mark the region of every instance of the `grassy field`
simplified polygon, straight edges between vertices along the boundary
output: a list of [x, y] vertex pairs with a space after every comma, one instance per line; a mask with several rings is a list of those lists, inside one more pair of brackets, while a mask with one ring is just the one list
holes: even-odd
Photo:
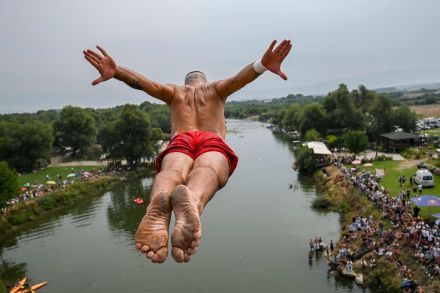
[[22, 186], [27, 183], [33, 184], [36, 182], [45, 183], [47, 180], [45, 175], [49, 175], [51, 180], [57, 181], [56, 180], [57, 173], [61, 175], [64, 180], [68, 174], [80, 172], [81, 170], [88, 171], [95, 169], [99, 169], [103, 167], [97, 166], [64, 166], [62, 167], [50, 167], [44, 168], [36, 172], [25, 174], [18, 177], [19, 184]]
[[424, 105], [410, 106], [411, 111], [415, 112], [419, 117], [439, 117], [440, 115], [440, 104], [435, 104], [433, 105]]
[[[370, 171], [373, 174], [375, 174], [375, 169], [384, 169], [385, 174], [383, 178], [381, 183], [386, 189], [390, 191], [390, 195], [394, 197], [398, 196], [401, 190], [411, 189], [411, 195], [413, 196], [412, 186], [410, 186], [409, 177], [415, 175], [417, 168], [416, 166], [406, 167], [408, 166], [407, 161], [379, 161], [377, 162], [373, 162], [373, 167], [366, 167], [362, 165], [360, 166], [360, 170]], [[435, 186], [432, 188], [424, 188], [422, 192], [423, 195], [431, 194], [433, 195], [440, 196], [440, 176], [434, 174]], [[426, 216], [430, 214], [439, 213], [440, 211], [440, 207], [421, 207], [421, 212], [422, 216]], [[401, 175], [406, 175], [407, 180], [405, 185], [401, 187], [398, 180]]]

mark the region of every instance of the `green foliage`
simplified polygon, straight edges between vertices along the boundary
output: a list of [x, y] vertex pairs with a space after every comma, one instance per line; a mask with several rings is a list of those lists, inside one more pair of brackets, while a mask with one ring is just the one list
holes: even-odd
[[312, 204], [312, 207], [316, 209], [328, 209], [331, 205], [332, 204], [330, 200], [324, 196], [317, 196], [314, 200]]
[[300, 122], [299, 129], [304, 138], [306, 131], [312, 129], [316, 129], [320, 133], [324, 133], [326, 129], [326, 121], [327, 117], [324, 109], [321, 104], [315, 103], [305, 105], [299, 119]]
[[401, 106], [393, 110], [391, 117], [394, 126], [395, 125], [400, 127], [406, 132], [414, 132], [416, 129], [417, 116], [413, 111], [412, 113], [408, 106]]
[[373, 288], [380, 290], [384, 292], [393, 293], [397, 293], [402, 292], [400, 288], [400, 282], [401, 280], [399, 276], [399, 272], [395, 266], [387, 260], [380, 258], [377, 262], [376, 268], [368, 275], [368, 285]]
[[311, 129], [306, 132], [304, 137], [305, 141], [318, 141], [320, 137], [320, 136], [319, 132], [314, 129]]
[[349, 129], [353, 130], [364, 129], [365, 117], [361, 109], [355, 106], [353, 97], [354, 93], [350, 93], [346, 85], [342, 83], [337, 90], [329, 93], [324, 100], [324, 107], [327, 113], [327, 128], [336, 130], [343, 129]]
[[344, 146], [348, 148], [352, 153], [357, 154], [366, 149], [368, 145], [368, 137], [361, 131], [358, 130], [354, 131], [349, 131], [343, 135], [342, 140], [343, 138]]
[[55, 122], [56, 140], [58, 146], [72, 147], [74, 156], [78, 150], [80, 154], [84, 152], [87, 147], [96, 141], [97, 130], [95, 124], [95, 120], [89, 112], [79, 107], [65, 106], [61, 112], [59, 119]]
[[49, 160], [52, 148], [53, 136], [51, 127], [39, 121], [36, 121], [32, 123], [18, 124], [15, 122], [0, 122], [0, 160], [6, 161], [12, 168], [14, 168], [20, 172], [26, 171], [30, 171], [39, 167], [45, 161]]
[[383, 155], [378, 155], [375, 157], [375, 161], [392, 161], [393, 159], [392, 157], [388, 156], [386, 156], [382, 154]]
[[6, 207], [6, 202], [11, 199], [17, 195], [19, 190], [19, 186], [16, 172], [13, 170], [11, 170], [6, 162], [1, 161], [0, 164], [0, 208]]
[[327, 145], [331, 148], [333, 148], [337, 146], [338, 144], [338, 137], [334, 135], [329, 135], [326, 137], [327, 143]]
[[303, 146], [296, 149], [295, 154], [295, 162], [298, 169], [302, 172], [307, 173], [311, 173], [315, 171], [316, 167], [314, 163], [313, 152], [308, 148], [304, 146]]
[[392, 115], [392, 104], [390, 98], [384, 95], [377, 95], [371, 105], [369, 109], [369, 114], [371, 121], [368, 131], [370, 135], [373, 140], [378, 140], [380, 134], [385, 133], [392, 131], [393, 126]]
[[78, 182], [68, 186], [67, 188], [53, 192], [37, 198], [37, 199], [24, 202], [15, 205], [3, 215], [0, 219], [0, 236], [5, 233], [11, 226], [23, 224], [23, 223], [34, 220], [37, 216], [43, 214], [43, 213], [60, 207], [67, 206], [83, 198], [89, 198], [92, 196], [101, 194], [118, 181], [116, 178], [110, 177], [103, 177], [96, 181], [86, 182]]
[[299, 119], [302, 112], [302, 108], [300, 104], [296, 103], [294, 104], [293, 104], [288, 108], [283, 113], [281, 124], [284, 129], [291, 130], [297, 129], [300, 122]]
[[104, 151], [108, 153], [110, 158], [115, 159], [120, 159], [125, 158], [131, 164], [138, 164], [142, 158], [152, 158], [157, 151], [157, 140], [163, 139], [163, 131], [159, 128], [151, 128], [150, 120], [147, 114], [134, 105], [125, 105], [121, 112], [118, 120], [103, 126], [98, 136], [98, 140], [102, 144]]
[[412, 148], [407, 148], [402, 151], [401, 151], [400, 155], [406, 159], [412, 159], [416, 157], [418, 153], [418, 151], [416, 149]]

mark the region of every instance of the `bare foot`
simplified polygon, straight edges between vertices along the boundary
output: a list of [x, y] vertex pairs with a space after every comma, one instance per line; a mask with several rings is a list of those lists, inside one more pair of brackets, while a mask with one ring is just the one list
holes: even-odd
[[176, 219], [176, 224], [172, 234], [171, 243], [172, 241], [172, 256], [178, 263], [190, 261], [191, 255], [195, 253], [197, 248], [200, 244], [201, 232], [201, 225], [199, 211], [196, 204], [192, 199], [190, 195], [191, 191], [184, 185], [178, 185], [171, 194], [171, 203]]
[[153, 197], [147, 209], [147, 212], [139, 224], [138, 229], [135, 235], [136, 249], [146, 255], [154, 263], [163, 263], [167, 257], [168, 253], [168, 232], [171, 213], [170, 194], [162, 192]]

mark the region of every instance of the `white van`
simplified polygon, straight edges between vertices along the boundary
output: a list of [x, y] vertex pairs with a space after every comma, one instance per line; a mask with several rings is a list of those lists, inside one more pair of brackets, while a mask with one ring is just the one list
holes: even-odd
[[416, 171], [416, 176], [415, 174], [414, 180], [416, 184], [420, 184], [424, 187], [434, 187], [434, 178], [431, 172], [425, 169], [421, 169]]

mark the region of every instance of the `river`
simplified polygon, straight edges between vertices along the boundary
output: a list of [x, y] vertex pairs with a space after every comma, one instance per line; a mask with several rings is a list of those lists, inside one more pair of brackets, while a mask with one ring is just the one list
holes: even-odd
[[133, 180], [121, 184], [101, 196], [83, 202], [62, 213], [28, 225], [18, 234], [1, 244], [1, 273], [4, 280], [13, 280], [26, 274], [33, 282], [48, 281], [50, 285], [38, 292], [272, 292], [365, 292], [350, 281], [335, 278], [327, 273], [328, 267], [324, 260], [313, 258], [310, 262], [307, 256], [309, 239], [320, 235], [326, 243], [337, 240], [339, 233], [338, 215], [334, 213], [323, 213], [311, 209], [311, 203], [317, 193], [311, 178], [301, 178], [291, 167], [294, 157], [287, 138], [275, 136], [260, 123], [240, 120], [228, 120], [228, 130], [227, 141], [241, 158], [238, 167], [225, 188], [219, 191], [206, 208], [202, 217], [203, 235], [201, 246], [188, 264], [176, 264], [171, 255], [163, 265], [152, 264], [134, 249], [133, 236], [146, 206], [135, 205], [131, 200], [137, 196], [148, 197], [152, 179], [148, 178]]

